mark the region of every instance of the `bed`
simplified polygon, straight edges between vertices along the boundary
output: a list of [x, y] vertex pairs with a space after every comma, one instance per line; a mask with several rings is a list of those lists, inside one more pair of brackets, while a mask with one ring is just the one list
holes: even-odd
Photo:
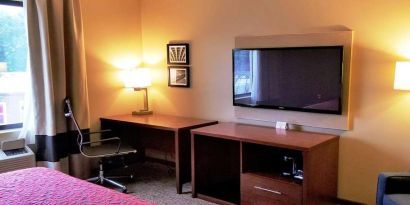
[[41, 167], [37, 167], [35, 168], [29, 168], [0, 174], [0, 205], [11, 204], [62, 204], [66, 205], [101, 204], [124, 204], [147, 205], [151, 205], [152, 203], [142, 200], [134, 196], [125, 194], [100, 186], [72, 177], [58, 171]]

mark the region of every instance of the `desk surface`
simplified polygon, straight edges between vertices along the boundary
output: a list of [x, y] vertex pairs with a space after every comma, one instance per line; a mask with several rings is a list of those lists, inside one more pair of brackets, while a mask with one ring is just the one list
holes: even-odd
[[186, 129], [193, 128], [198, 126], [202, 126], [209, 125], [217, 123], [217, 121], [197, 119], [192, 118], [172, 116], [166, 115], [155, 114], [149, 115], [136, 115], [127, 114], [123, 115], [119, 115], [104, 117], [100, 118], [103, 120], [110, 120], [124, 122], [128, 123], [137, 124], [141, 126], [154, 128], [159, 129], [176, 131], [180, 129]]
[[315, 147], [339, 138], [335, 135], [307, 132], [303, 132], [287, 130], [278, 130], [274, 128], [268, 127], [259, 126], [242, 124], [236, 123], [221, 123], [215, 125], [199, 128], [191, 130], [192, 134], [206, 135], [221, 138], [240, 141], [274, 146], [299, 150], [304, 151], [314, 149]]

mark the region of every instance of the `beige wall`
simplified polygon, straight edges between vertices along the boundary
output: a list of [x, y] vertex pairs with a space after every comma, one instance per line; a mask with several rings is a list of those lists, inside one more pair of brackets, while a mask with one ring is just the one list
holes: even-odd
[[141, 25], [140, 4], [139, 0], [85, 0], [81, 1], [85, 41], [87, 71], [89, 95], [91, 128], [95, 129], [99, 128], [99, 118], [105, 116], [130, 113], [139, 106], [139, 94], [131, 90], [123, 88], [123, 83], [121, 79], [121, 70], [125, 67], [132, 67], [140, 64], [141, 60], [142, 43], [141, 36]]
[[[410, 1], [406, 0], [387, 1], [383, 0], [347, 0], [343, 1], [333, 0], [297, 0], [293, 1], [283, 0], [177, 0], [141, 0], [143, 56], [146, 61], [150, 60], [155, 74], [154, 86], [150, 89], [155, 112], [228, 121], [236, 121], [231, 96], [231, 50], [234, 46], [235, 36], [303, 33], [329, 31], [349, 28], [355, 31], [352, 61], [351, 106], [353, 117], [353, 130], [342, 133], [340, 148], [339, 167], [339, 197], [351, 200], [374, 204], [377, 174], [382, 171], [410, 171], [410, 93], [392, 90], [395, 61], [405, 59], [400, 52], [410, 48], [410, 11]], [[191, 43], [191, 70], [192, 88], [188, 89], [167, 87], [166, 44], [170, 41], [186, 41]]]
[[[331, 0], [251, 0], [143, 0], [139, 1], [135, 0], [82, 0], [84, 24], [92, 127], [98, 127], [98, 117], [107, 115], [127, 113], [141, 105], [136, 93], [123, 89], [119, 76], [118, 62], [137, 62], [142, 59], [146, 66], [152, 67], [154, 80], [150, 91], [151, 103], [156, 113], [161, 113], [196, 117], [226, 121], [236, 121], [231, 96], [231, 50], [234, 46], [234, 40], [236, 36], [252, 35], [259, 36], [263, 35], [320, 32], [349, 28], [355, 31], [352, 61], [351, 106], [353, 121], [353, 130], [342, 133], [340, 148], [339, 167], [339, 197], [351, 200], [374, 204], [377, 174], [382, 171], [410, 171], [410, 92], [393, 91], [394, 61], [406, 59], [402, 54], [406, 50], [410, 51], [410, 14], [408, 10], [410, 4], [408, 0], [387, 1], [383, 0], [347, 0], [343, 1]], [[186, 41], [191, 43], [191, 89], [167, 87], [166, 45], [170, 41]]]

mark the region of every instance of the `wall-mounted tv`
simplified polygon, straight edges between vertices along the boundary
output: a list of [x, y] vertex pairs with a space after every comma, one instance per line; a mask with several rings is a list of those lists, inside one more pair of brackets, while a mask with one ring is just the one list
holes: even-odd
[[342, 114], [342, 88], [343, 46], [316, 46], [314, 47], [291, 47], [269, 48], [249, 48], [233, 49], [233, 105], [238, 106], [287, 110], [334, 114]]

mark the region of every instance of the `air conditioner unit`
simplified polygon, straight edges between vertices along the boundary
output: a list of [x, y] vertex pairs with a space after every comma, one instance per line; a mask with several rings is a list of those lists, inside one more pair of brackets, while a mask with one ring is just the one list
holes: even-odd
[[35, 165], [35, 156], [31, 149], [29, 147], [25, 146], [25, 142], [24, 139], [19, 139], [15, 140], [10, 140], [1, 142], [0, 157], [0, 173], [32, 167], [36, 166]]

